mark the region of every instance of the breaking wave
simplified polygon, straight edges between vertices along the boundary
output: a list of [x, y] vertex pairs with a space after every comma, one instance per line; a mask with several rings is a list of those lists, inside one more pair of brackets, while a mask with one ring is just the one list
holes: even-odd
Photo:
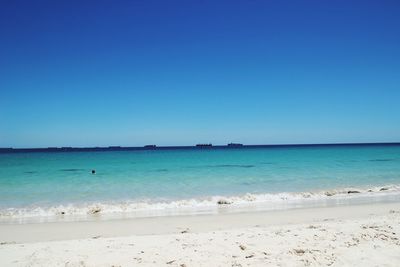
[[377, 198], [388, 196], [400, 196], [400, 185], [386, 185], [386, 186], [363, 188], [346, 188], [308, 192], [290, 192], [259, 194], [247, 194], [235, 196], [214, 196], [199, 198], [176, 200], [166, 200], [162, 201], [150, 200], [135, 200], [112, 202], [87, 203], [60, 205], [48, 207], [38, 206], [33, 206], [21, 208], [8, 208], [0, 209], [0, 222], [25, 222], [32, 218], [36, 218], [36, 221], [46, 221], [63, 220], [88, 219], [96, 217], [106, 218], [115, 215], [118, 217], [135, 217], [158, 216], [210, 213], [218, 213], [222, 211], [229, 212], [229, 210], [235, 211], [246, 211], [254, 209], [261, 210], [271, 210], [300, 207], [316, 206], [330, 202], [334, 204], [349, 200], [366, 199], [370, 202]]

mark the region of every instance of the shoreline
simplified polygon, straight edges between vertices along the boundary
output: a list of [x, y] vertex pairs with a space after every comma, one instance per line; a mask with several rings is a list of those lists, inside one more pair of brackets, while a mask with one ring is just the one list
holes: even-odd
[[188, 216], [141, 218], [133, 219], [88, 222], [49, 223], [10, 225], [0, 225], [0, 258], [3, 266], [171, 266], [181, 267], [200, 266], [378, 266], [400, 266], [400, 202], [396, 203], [384, 203], [277, 211]]
[[372, 215], [377, 216], [387, 214], [393, 210], [400, 210], [400, 202], [374, 203], [337, 206], [320, 207], [267, 211], [256, 211], [232, 213], [211, 214], [203, 215], [189, 215], [135, 218], [104, 220], [65, 222], [31, 223], [21, 224], [0, 224], [0, 242], [6, 243], [18, 243], [52, 241], [90, 238], [98, 236], [105, 237], [112, 237], [136, 235], [162, 235], [179, 233], [185, 229], [190, 229], [191, 232], [203, 232], [261, 226], [266, 226], [296, 224], [319, 222], [326, 220], [342, 220], [358, 218], [367, 218]]

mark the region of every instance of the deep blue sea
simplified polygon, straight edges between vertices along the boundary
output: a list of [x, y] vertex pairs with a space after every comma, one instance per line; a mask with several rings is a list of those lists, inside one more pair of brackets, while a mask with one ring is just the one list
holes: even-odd
[[[340, 199], [358, 196], [368, 196], [369, 201], [374, 201], [375, 197], [381, 198], [385, 195], [397, 196], [400, 191], [400, 145], [350, 145], [346, 146], [297, 146], [225, 149], [190, 149], [84, 152], [60, 152], [0, 153], [0, 219], [4, 220], [17, 218], [88, 214], [127, 213], [150, 210], [160, 211], [210, 207], [215, 208], [229, 205], [218, 205], [221, 199], [233, 206], [254, 203], [262, 203], [276, 207], [285, 203], [296, 203], [312, 200]], [[91, 173], [92, 168], [96, 170], [96, 174]], [[349, 194], [349, 190], [358, 192]]]

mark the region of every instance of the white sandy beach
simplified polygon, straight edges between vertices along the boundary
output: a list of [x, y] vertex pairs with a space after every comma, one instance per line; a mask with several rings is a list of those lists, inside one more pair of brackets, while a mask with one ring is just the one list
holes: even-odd
[[291, 210], [270, 212], [237, 213], [229, 214], [147, 218], [120, 220], [79, 222], [0, 225], [0, 258], [1, 266], [400, 266], [400, 203], [375, 204]]

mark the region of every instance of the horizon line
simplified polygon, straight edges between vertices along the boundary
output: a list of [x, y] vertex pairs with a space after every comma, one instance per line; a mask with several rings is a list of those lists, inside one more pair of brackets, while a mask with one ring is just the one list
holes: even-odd
[[192, 145], [168, 145], [158, 146], [155, 144], [149, 144], [141, 146], [86, 146], [79, 146], [75, 147], [69, 146], [61, 146], [39, 147], [24, 147], [20, 148], [8, 147], [0, 147], [0, 152], [19, 152], [28, 151], [32, 152], [39, 151], [59, 152], [78, 151], [107, 151], [130, 150], [146, 150], [169, 149], [177, 149], [200, 148], [205, 148], [209, 149], [216, 148], [242, 148], [273, 147], [296, 146], [335, 146], [358, 145], [400, 145], [400, 142], [355, 142], [357, 143], [349, 142], [327, 143], [298, 143], [276, 144], [244, 144], [235, 142], [222, 145], [220, 144], [214, 145], [211, 143], [204, 143]]

